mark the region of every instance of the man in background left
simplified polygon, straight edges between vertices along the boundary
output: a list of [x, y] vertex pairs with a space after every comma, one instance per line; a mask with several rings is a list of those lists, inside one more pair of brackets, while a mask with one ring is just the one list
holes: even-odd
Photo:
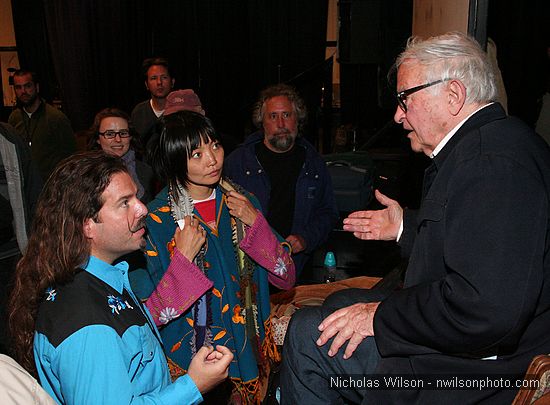
[[40, 98], [40, 88], [36, 73], [25, 70], [17, 70], [13, 76], [17, 105], [16, 109], [9, 116], [8, 123], [14, 127], [19, 135], [31, 146], [31, 158], [39, 170], [44, 181], [45, 181], [58, 163], [76, 151], [76, 143], [69, 119], [63, 113]]
[[39, 174], [31, 159], [29, 147], [15, 132], [12, 127], [0, 121], [0, 352], [7, 353], [9, 347], [6, 333], [4, 311], [10, 286], [9, 282], [13, 276], [16, 264], [27, 244], [27, 230], [29, 229], [37, 200], [42, 188], [42, 182]]

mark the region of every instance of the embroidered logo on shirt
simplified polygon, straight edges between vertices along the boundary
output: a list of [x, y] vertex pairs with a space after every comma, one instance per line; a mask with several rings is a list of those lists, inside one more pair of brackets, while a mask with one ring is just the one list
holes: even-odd
[[51, 287], [48, 287], [46, 290], [47, 297], [46, 298], [47, 301], [55, 301], [56, 296], [57, 294], [56, 290]]
[[113, 313], [119, 314], [121, 310], [128, 309], [133, 309], [133, 308], [125, 299], [124, 301], [122, 297], [116, 297], [112, 295], [110, 295], [106, 298], [108, 298], [108, 304], [111, 309], [112, 313], [115, 314]]

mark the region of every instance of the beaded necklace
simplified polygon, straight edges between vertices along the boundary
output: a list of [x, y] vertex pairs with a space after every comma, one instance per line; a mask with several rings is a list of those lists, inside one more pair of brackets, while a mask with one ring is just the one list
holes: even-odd
[[[200, 306], [202, 298], [193, 305], [194, 320], [193, 325], [194, 334], [190, 342], [192, 354], [196, 353], [197, 347], [197, 340], [203, 340], [202, 345], [213, 345], [213, 339], [210, 325], [212, 324], [211, 303], [212, 291], [210, 290], [205, 293], [203, 306]], [[176, 190], [170, 187], [168, 192], [170, 209], [172, 216], [177, 224], [182, 228], [183, 221], [185, 216], [194, 216], [194, 205], [193, 200], [186, 189], [178, 182]], [[207, 242], [201, 248], [193, 260], [193, 262], [200, 270], [204, 274], [208, 277], [205, 256], [207, 248]], [[200, 325], [200, 310], [206, 310], [206, 320], [205, 325]], [[177, 198], [174, 197], [177, 193]]]

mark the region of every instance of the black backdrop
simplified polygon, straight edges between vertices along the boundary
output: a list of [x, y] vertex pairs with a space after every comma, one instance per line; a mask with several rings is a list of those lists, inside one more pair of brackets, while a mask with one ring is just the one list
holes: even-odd
[[507, 0], [489, 0], [487, 33], [495, 42], [497, 46], [497, 56], [508, 98], [508, 113], [517, 116], [533, 127], [539, 114], [541, 99], [546, 90], [546, 81], [550, 74], [550, 56], [546, 53], [550, 46], [550, 0], [531, 0], [527, 1]]
[[[43, 0], [11, 0], [20, 65], [37, 71], [42, 78], [41, 91], [47, 99], [59, 97], [76, 130], [88, 127], [95, 112], [106, 106], [117, 106], [127, 110], [148, 96], [140, 72], [141, 60], [151, 56], [165, 56], [171, 60], [176, 79], [176, 88], [194, 88], [219, 129], [241, 139], [248, 131], [250, 107], [258, 91], [268, 84], [300, 77], [296, 84], [302, 87], [312, 116], [318, 116], [320, 104], [320, 81], [326, 79], [325, 69], [319, 69], [324, 60], [327, 11], [327, 0]], [[544, 0], [521, 2], [514, 0], [489, 0], [487, 33], [498, 45], [498, 59], [508, 93], [509, 113], [518, 116], [533, 126], [538, 113], [538, 102], [543, 92], [548, 61], [550, 1]], [[392, 89], [386, 90], [384, 75], [410, 32], [412, 17], [412, 0], [380, 0], [379, 15], [367, 18], [380, 18], [380, 62], [368, 64], [349, 63], [341, 67], [342, 122], [374, 130], [391, 118], [395, 106]], [[325, 75], [315, 78], [315, 72]]]
[[[95, 113], [106, 106], [116, 106], [130, 111], [136, 103], [147, 98], [140, 67], [144, 57], [163, 56], [170, 60], [176, 80], [176, 88], [193, 88], [199, 95], [208, 114], [221, 130], [242, 138], [249, 120], [251, 105], [259, 90], [269, 84], [288, 80], [323, 63], [325, 54], [327, 13], [328, 2], [324, 0], [297, 1], [293, 0], [125, 0], [12, 0], [15, 32], [21, 66], [38, 72], [42, 80], [41, 91], [48, 100], [58, 96], [76, 131], [88, 127]], [[309, 99], [320, 104], [320, 97], [303, 94]]]

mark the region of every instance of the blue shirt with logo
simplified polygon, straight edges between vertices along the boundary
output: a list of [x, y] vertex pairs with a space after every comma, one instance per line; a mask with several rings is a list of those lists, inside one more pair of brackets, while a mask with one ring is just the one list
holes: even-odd
[[202, 396], [191, 378], [186, 374], [172, 383], [158, 332], [148, 312], [135, 297], [130, 287], [128, 279], [128, 265], [124, 262], [112, 266], [92, 256], [83, 270], [79, 271], [71, 282], [62, 286], [50, 287], [46, 291], [38, 312], [34, 342], [34, 355], [40, 381], [45, 390], [59, 403], [80, 405], [93, 404], [196, 404], [202, 402]]

